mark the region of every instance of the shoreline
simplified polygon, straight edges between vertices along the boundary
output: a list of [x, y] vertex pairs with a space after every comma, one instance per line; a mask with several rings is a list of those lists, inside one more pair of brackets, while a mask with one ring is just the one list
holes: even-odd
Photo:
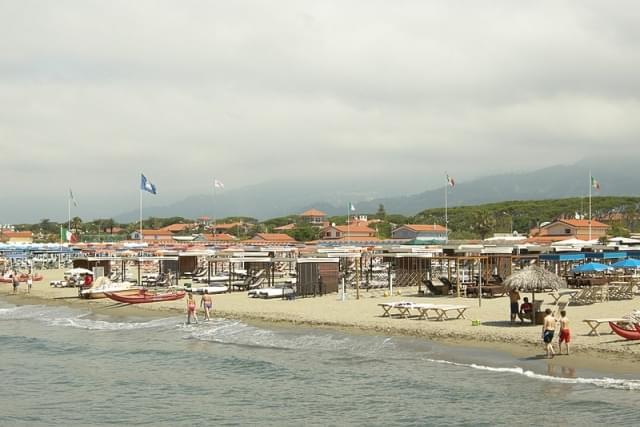
[[[610, 373], [635, 374], [640, 370], [640, 342], [626, 341], [619, 337], [609, 334], [603, 324], [600, 336], [585, 336], [588, 329], [580, 320], [579, 309], [588, 310], [592, 306], [572, 307], [572, 344], [570, 356], [557, 356], [552, 359], [541, 358], [543, 351], [542, 343], [538, 342], [540, 326], [510, 326], [509, 321], [490, 320], [500, 315], [507, 316], [507, 301], [504, 297], [483, 301], [483, 308], [476, 307], [478, 300], [421, 296], [369, 297], [339, 301], [336, 294], [313, 298], [297, 299], [293, 301], [273, 300], [258, 300], [246, 297], [246, 293], [213, 295], [214, 303], [212, 317], [238, 320], [257, 326], [307, 327], [341, 331], [350, 334], [381, 335], [430, 340], [450, 346], [493, 350], [507, 353], [517, 358], [542, 360], [559, 365], [566, 364], [574, 367]], [[39, 304], [46, 305], [61, 305], [88, 309], [94, 312], [119, 317], [156, 317], [161, 313], [183, 316], [185, 312], [183, 300], [125, 307], [108, 299], [87, 300], [77, 298], [77, 290], [73, 288], [52, 288], [44, 280], [34, 285], [31, 294], [27, 294], [22, 287], [17, 295], [13, 295], [9, 285], [1, 296], [6, 302], [21, 305]], [[381, 317], [382, 311], [378, 303], [401, 300], [405, 301], [465, 304], [468, 308], [465, 319], [438, 321]], [[471, 326], [471, 319], [480, 319], [481, 326]], [[588, 317], [615, 317], [612, 315], [600, 315], [596, 313]], [[630, 307], [634, 305], [632, 301], [625, 301]], [[601, 304], [616, 304], [620, 301]]]

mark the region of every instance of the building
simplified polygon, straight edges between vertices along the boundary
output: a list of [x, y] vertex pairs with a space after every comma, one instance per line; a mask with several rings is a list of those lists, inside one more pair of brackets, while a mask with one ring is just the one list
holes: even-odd
[[[567, 239], [592, 240], [596, 240], [607, 236], [608, 225], [595, 220], [575, 219], [560, 219], [541, 226], [539, 229], [532, 230], [531, 236], [530, 240], [542, 243], [550, 243]], [[591, 227], [591, 234], [588, 233]]]
[[447, 241], [447, 228], [437, 224], [406, 224], [398, 227], [392, 231], [391, 239], [405, 239], [409, 240], [416, 239], [424, 240]]
[[323, 212], [316, 209], [311, 209], [304, 212], [300, 215], [304, 222], [311, 224], [312, 226], [316, 226], [321, 227], [325, 225], [327, 220], [327, 214]]
[[163, 231], [168, 231], [174, 234], [181, 233], [188, 231], [194, 228], [194, 224], [189, 224], [175, 223], [177, 224], [172, 224], [161, 228], [158, 230]]
[[30, 231], [10, 231], [6, 230], [0, 230], [0, 241], [10, 243], [33, 243], [33, 233]]
[[329, 225], [322, 229], [321, 234], [321, 239], [331, 240], [336, 239], [340, 239], [347, 240], [353, 238], [376, 238], [376, 231], [368, 226], [359, 224], [354, 224], [352, 225], [342, 225], [338, 226], [334, 225]]
[[288, 235], [283, 233], [257, 233], [252, 239], [245, 241], [245, 243], [254, 244], [293, 244], [297, 242], [295, 239]]
[[137, 230], [131, 233], [131, 240], [156, 241], [173, 241], [173, 233], [167, 230], [163, 230], [143, 229], [142, 232], [143, 239], [140, 239], [140, 232], [141, 231]]

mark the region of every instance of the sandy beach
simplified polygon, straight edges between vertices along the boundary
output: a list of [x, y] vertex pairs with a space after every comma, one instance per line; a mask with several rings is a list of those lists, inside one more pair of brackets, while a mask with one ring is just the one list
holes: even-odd
[[[529, 322], [513, 325], [509, 323], [509, 302], [507, 297], [483, 299], [480, 308], [478, 299], [419, 296], [415, 289], [400, 288], [401, 295], [387, 296], [362, 292], [358, 301], [352, 295], [344, 302], [335, 294], [312, 298], [298, 298], [292, 301], [276, 299], [269, 300], [248, 298], [244, 291], [213, 296], [214, 303], [213, 316], [253, 322], [281, 323], [342, 329], [357, 333], [373, 333], [417, 337], [466, 346], [488, 347], [510, 352], [515, 355], [538, 357], [542, 355], [541, 326], [532, 326]], [[599, 327], [600, 336], [587, 335], [591, 328], [582, 319], [620, 317], [639, 307], [637, 297], [633, 300], [611, 301], [582, 306], [568, 306], [567, 311], [572, 323], [571, 356], [555, 356], [573, 364], [634, 372], [640, 367], [640, 342], [625, 340], [611, 333], [608, 325], [604, 324]], [[0, 292], [3, 298], [13, 304], [61, 304], [86, 307], [95, 311], [105, 311], [112, 315], [157, 315], [163, 312], [185, 313], [185, 300], [130, 306], [117, 304], [108, 299], [86, 300], [77, 298], [77, 290], [73, 288], [52, 288], [48, 281], [62, 278], [62, 270], [45, 270], [43, 281], [35, 282], [30, 294], [26, 294], [26, 285], [22, 284], [17, 295], [11, 295], [11, 286], [7, 283]], [[440, 321], [417, 318], [382, 317], [383, 311], [378, 304], [393, 301], [409, 301], [419, 303], [458, 304], [467, 306], [466, 319]], [[553, 298], [545, 294], [536, 294], [536, 299], [544, 298], [543, 308], [552, 307]], [[471, 320], [479, 320], [481, 325], [473, 326]]]

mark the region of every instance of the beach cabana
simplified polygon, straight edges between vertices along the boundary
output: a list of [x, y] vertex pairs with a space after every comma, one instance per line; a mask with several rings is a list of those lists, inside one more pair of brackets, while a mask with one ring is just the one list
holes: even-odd
[[[524, 291], [532, 292], [532, 302], [535, 308], [535, 292], [542, 292], [548, 289], [556, 290], [561, 287], [566, 287], [565, 281], [559, 276], [537, 265], [533, 265], [525, 268], [510, 275], [504, 282], [504, 286], [508, 289], [521, 289]], [[533, 320], [533, 324], [536, 324], [536, 313], [534, 313]]]

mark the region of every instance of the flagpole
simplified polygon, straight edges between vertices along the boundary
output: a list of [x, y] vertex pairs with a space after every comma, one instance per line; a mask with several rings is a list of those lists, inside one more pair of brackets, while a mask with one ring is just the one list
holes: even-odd
[[216, 229], [216, 224], [217, 226], [216, 219], [215, 208], [216, 188], [216, 180], [214, 177], [213, 194], [213, 206], [212, 210], [213, 222], [213, 229], [212, 233], [214, 241], [215, 241]]
[[143, 230], [142, 223], [142, 188], [139, 189], [140, 194], [139, 207], [140, 207], [139, 211], [140, 227], [140, 239], [142, 242], [143, 237], [142, 230]]
[[347, 238], [350, 238], [350, 216], [351, 202], [348, 203], [347, 212]]
[[447, 198], [448, 194], [448, 188], [449, 184], [448, 179], [448, 175], [445, 170], [445, 174], [447, 178], [447, 182], [446, 182], [444, 187], [445, 193], [445, 237], [445, 242], [448, 243], [448, 202]]
[[589, 240], [591, 240], [591, 187], [593, 187], [593, 183], [592, 182], [593, 178], [591, 175], [591, 169], [589, 169]]
[[68, 199], [68, 229], [70, 233], [71, 231], [71, 198], [69, 194]]

